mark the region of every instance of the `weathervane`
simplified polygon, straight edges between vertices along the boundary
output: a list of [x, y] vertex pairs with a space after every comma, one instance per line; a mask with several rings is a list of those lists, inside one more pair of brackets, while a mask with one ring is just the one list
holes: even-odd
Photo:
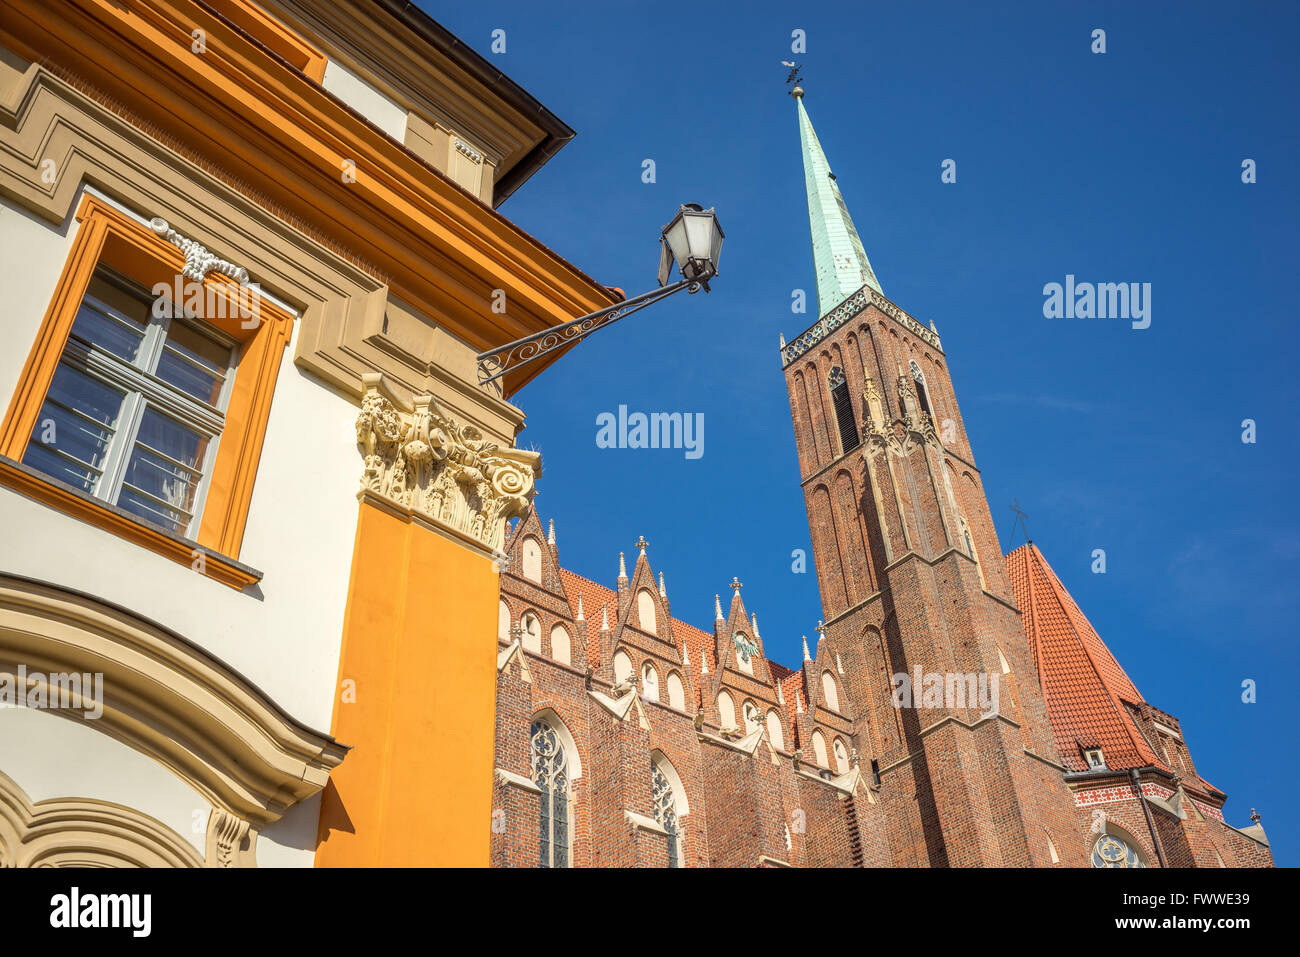
[[785, 83], [789, 86], [794, 87], [799, 85], [802, 81], [800, 75], [801, 65], [791, 61], [782, 60], [780, 63], [790, 69]]
[[1031, 541], [1029, 537], [1025, 520], [1029, 516], [1020, 507], [1018, 503], [1018, 499], [1013, 499], [1013, 503], [1010, 507], [1012, 511], [1016, 513], [1016, 517], [1008, 543], [1009, 545], [1014, 539], [1015, 532], [1017, 527], [1021, 528], [1025, 535], [1027, 543]]

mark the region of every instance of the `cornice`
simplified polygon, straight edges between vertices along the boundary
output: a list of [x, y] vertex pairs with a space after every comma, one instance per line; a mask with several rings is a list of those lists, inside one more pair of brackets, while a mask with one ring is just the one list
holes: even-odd
[[[371, 253], [396, 292], [442, 322], [474, 348], [486, 348], [613, 303], [614, 295], [482, 203], [287, 64], [253, 43], [212, 11], [180, 0], [134, 0], [128, 9], [107, 0], [10, 0], [0, 41], [25, 58], [71, 72], [140, 114], [142, 119], [203, 155], [218, 155], [230, 171], [316, 229], [342, 236]], [[507, 394], [515, 390], [547, 364], [539, 361], [506, 381]], [[501, 315], [486, 308], [494, 289], [504, 290], [509, 308]], [[194, 28], [207, 31], [207, 53], [195, 54], [189, 49]], [[343, 159], [355, 162], [356, 182], [344, 183], [340, 173]]]

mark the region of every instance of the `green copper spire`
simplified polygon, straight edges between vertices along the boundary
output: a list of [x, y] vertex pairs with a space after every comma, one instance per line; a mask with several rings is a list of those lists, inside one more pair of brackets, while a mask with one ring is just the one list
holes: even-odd
[[854, 226], [838, 186], [802, 101], [804, 91], [797, 85], [791, 92], [796, 99], [806, 185], [809, 217], [819, 304], [819, 319], [866, 284], [883, 294], [857, 231]]

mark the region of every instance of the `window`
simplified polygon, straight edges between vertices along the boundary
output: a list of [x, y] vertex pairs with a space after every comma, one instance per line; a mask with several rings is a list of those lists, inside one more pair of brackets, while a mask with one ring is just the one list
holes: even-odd
[[562, 625], [558, 624], [551, 629], [551, 655], [554, 660], [563, 664], [571, 664], [571, 640], [566, 628]]
[[542, 575], [541, 570], [541, 548], [539, 542], [531, 536], [524, 539], [521, 548], [521, 557], [522, 573], [525, 578], [536, 583], [540, 583]]
[[923, 411], [932, 416], [933, 412], [929, 401], [923, 373], [916, 361], [912, 360], [910, 363], [910, 369], [919, 403]]
[[734, 728], [736, 725], [736, 715], [732, 698], [725, 691], [719, 693], [717, 700], [719, 713], [719, 722], [722, 729]]
[[831, 371], [829, 378], [830, 391], [841, 443], [841, 452], [846, 453], [856, 448], [859, 444], [859, 436], [848, 388], [843, 369], [837, 365]]
[[685, 710], [685, 701], [684, 686], [681, 678], [678, 673], [674, 672], [669, 675], [667, 682], [668, 699], [670, 707], [680, 710]]
[[536, 654], [541, 654], [542, 649], [541, 642], [541, 626], [538, 618], [533, 612], [526, 612], [521, 620], [522, 630], [522, 644], [524, 649]]
[[[0, 484], [240, 590], [261, 577], [238, 562], [278, 373], [294, 324], [294, 316], [241, 281], [215, 268], [194, 279], [178, 243], [88, 192], [76, 212], [79, 228], [0, 427], [0, 467]], [[206, 551], [203, 567], [195, 567], [194, 541]]]
[[825, 671], [822, 676], [823, 698], [823, 703], [829, 710], [839, 712], [838, 691], [834, 677], [830, 671]]
[[539, 843], [539, 866], [544, 867], [568, 867], [570, 862], [569, 807], [569, 783], [567, 754], [559, 731], [550, 720], [535, 720], [531, 727], [532, 782], [540, 789]]
[[149, 293], [103, 266], [92, 276], [22, 459], [23, 463], [82, 491], [120, 507], [169, 532], [191, 539], [224, 421], [234, 356], [234, 343], [215, 330], [185, 319], [156, 318]]
[[1106, 766], [1102, 750], [1099, 748], [1094, 749], [1089, 749], [1085, 750], [1085, 758], [1090, 769], [1104, 769], [1108, 766]]
[[642, 589], [637, 592], [637, 601], [638, 621], [641, 629], [653, 635], [657, 633], [657, 624], [654, 598], [648, 590]]
[[769, 710], [766, 719], [766, 725], [769, 739], [773, 747], [778, 750], [784, 750], [784, 745], [782, 724], [778, 713], [774, 710]]
[[652, 757], [651, 776], [652, 797], [654, 818], [667, 831], [668, 855], [668, 865], [671, 869], [681, 867], [680, 831], [676, 796], [672, 782], [664, 766], [667, 760], [660, 757]]
[[659, 699], [659, 692], [657, 671], [651, 663], [648, 662], [643, 665], [642, 674], [642, 695], [648, 700], [657, 702]]
[[1094, 842], [1091, 855], [1091, 863], [1094, 868], [1142, 868], [1146, 866], [1142, 856], [1131, 842], [1114, 833], [1107, 833], [1099, 836]]
[[833, 744], [833, 752], [835, 759], [836, 769], [839, 774], [844, 774], [848, 772], [850, 767], [849, 762], [849, 756], [844, 742], [840, 739], [836, 738]]

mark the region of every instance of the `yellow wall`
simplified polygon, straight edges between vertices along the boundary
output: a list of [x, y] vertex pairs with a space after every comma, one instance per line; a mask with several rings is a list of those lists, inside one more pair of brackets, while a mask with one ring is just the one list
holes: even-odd
[[[333, 773], [322, 803], [317, 866], [488, 866], [494, 755], [496, 629], [498, 581], [490, 560], [447, 537], [365, 500], [360, 507], [331, 734], [354, 749]], [[355, 681], [355, 704], [343, 701], [347, 680]]]

